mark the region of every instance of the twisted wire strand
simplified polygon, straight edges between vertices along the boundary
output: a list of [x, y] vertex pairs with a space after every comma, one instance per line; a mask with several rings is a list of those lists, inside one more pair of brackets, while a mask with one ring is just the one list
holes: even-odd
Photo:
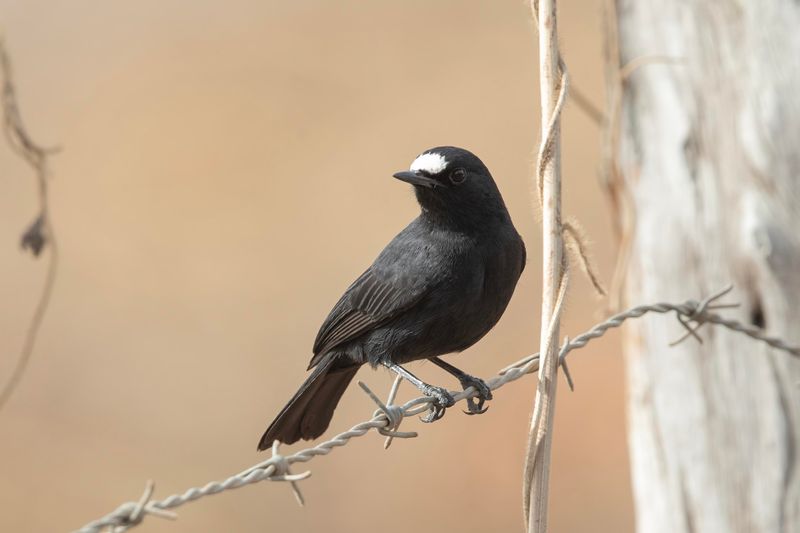
[[[221, 481], [214, 481], [156, 501], [151, 501], [152, 489], [151, 483], [138, 502], [126, 502], [110, 513], [81, 527], [75, 533], [98, 533], [107, 528], [114, 533], [121, 533], [140, 524], [148, 514], [164, 518], [175, 518], [170, 510], [198, 499], [263, 481], [286, 481], [294, 483], [309, 477], [312, 473], [289, 474], [290, 465], [309, 462], [315, 457], [329, 454], [336, 448], [344, 446], [353, 438], [361, 437], [373, 429], [391, 437], [400, 438], [415, 437], [416, 433], [396, 431], [403, 418], [423, 413], [428, 410], [433, 400], [428, 397], [418, 397], [398, 406], [391, 405], [399, 384], [396, 380], [386, 404], [373, 397], [380, 408], [373, 417], [326, 441], [286, 456], [280, 455], [277, 441], [273, 447], [273, 457]], [[800, 358], [800, 347], [791, 345], [782, 339], [768, 335], [761, 330], [721, 316], [712, 311], [732, 306], [713, 303], [733, 288], [729, 287], [700, 302], [689, 300], [680, 304], [664, 302], [634, 307], [611, 317], [563, 344], [559, 352], [559, 360], [562, 365], [570, 352], [584, 347], [592, 340], [603, 336], [608, 330], [620, 327], [625, 321], [638, 318], [649, 313], [665, 314], [674, 312], [684, 328], [694, 326], [693, 333], [704, 324], [715, 324], [742, 334]], [[540, 354], [536, 353], [512, 363], [486, 382], [491, 389], [495, 390], [530, 373], [537, 372]], [[477, 396], [475, 389], [470, 387], [463, 391], [451, 391], [456, 403]], [[302, 497], [294, 485], [296, 498], [302, 503]]]

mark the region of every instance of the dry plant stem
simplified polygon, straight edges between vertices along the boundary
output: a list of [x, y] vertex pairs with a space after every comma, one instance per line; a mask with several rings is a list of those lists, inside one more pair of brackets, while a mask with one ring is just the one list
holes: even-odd
[[[286, 456], [281, 455], [274, 446], [272, 457], [224, 480], [209, 482], [200, 487], [194, 487], [157, 501], [151, 501], [153, 487], [149, 484], [145, 494], [138, 502], [126, 502], [108, 514], [87, 524], [77, 531], [81, 533], [96, 533], [108, 528], [121, 531], [137, 526], [147, 514], [165, 518], [174, 518], [170, 510], [201, 498], [263, 481], [277, 481], [298, 482], [310, 476], [310, 472], [291, 474], [289, 468], [291, 464], [308, 462], [317, 456], [329, 454], [335, 448], [346, 445], [351, 439], [362, 436], [374, 429], [384, 436], [398, 438], [411, 438], [417, 435], [413, 432], [399, 432], [398, 428], [404, 417], [420, 414], [429, 408], [431, 397], [418, 397], [400, 405], [392, 404], [399, 382], [395, 381], [387, 401], [382, 403], [370, 390], [368, 394], [380, 409], [373, 417], [328, 440]], [[625, 321], [638, 318], [649, 313], [665, 314], [675, 312], [682, 327], [691, 324], [695, 331], [704, 324], [717, 324], [800, 358], [800, 347], [790, 345], [781, 339], [767, 336], [764, 331], [718, 315], [713, 312], [729, 306], [713, 303], [730, 290], [726, 289], [699, 302], [691, 300], [680, 304], [664, 302], [636, 307], [615, 315], [564, 344], [559, 351], [558, 360], [563, 364], [571, 351], [585, 347], [592, 340], [602, 337], [608, 330], [620, 327]], [[498, 374], [485, 382], [494, 391], [539, 369], [539, 353], [523, 358], [501, 369]], [[457, 403], [478, 395], [471, 387], [464, 391], [450, 391]], [[297, 487], [293, 486], [296, 498], [300, 499]], [[566, 290], [562, 285], [561, 295]]]
[[22, 121], [18, 106], [10, 61], [2, 37], [0, 37], [0, 64], [3, 80], [2, 96], [3, 118], [3, 129], [10, 148], [27, 162], [34, 170], [37, 180], [40, 211], [30, 228], [22, 235], [22, 248], [30, 248], [34, 256], [38, 256], [43, 247], [49, 247], [49, 259], [43, 288], [27, 330], [21, 351], [11, 375], [0, 391], [0, 410], [4, 407], [22, 380], [31, 358], [42, 322], [47, 311], [55, 282], [58, 264], [58, 248], [51, 222], [48, 200], [48, 158], [55, 150], [42, 147], [32, 140]]
[[56, 278], [58, 263], [58, 249], [53, 236], [52, 230], [48, 229], [50, 250], [46, 276], [40, 297], [28, 326], [21, 351], [11, 375], [0, 391], [0, 410], [3, 409], [23, 378], [26, 371], [36, 344], [37, 337], [49, 304]]
[[599, 109], [591, 100], [591, 99], [582, 92], [573, 84], [570, 91], [570, 98], [587, 117], [598, 126], [603, 127], [607, 120], [602, 110]]
[[541, 159], [537, 168], [541, 194], [543, 245], [543, 276], [540, 351], [542, 356], [535, 402], [531, 422], [523, 485], [526, 526], [529, 533], [541, 533], [547, 531], [547, 514], [550, 454], [556, 393], [558, 361], [557, 344], [559, 333], [560, 304], [563, 300], [566, 288], [563, 239], [561, 223], [561, 208], [560, 129], [556, 110], [559, 100], [563, 100], [562, 64], [558, 48], [557, 33], [556, 0], [532, 0], [531, 7], [537, 20], [539, 35], [539, 62], [541, 105], [541, 142], [544, 149], [539, 151]]

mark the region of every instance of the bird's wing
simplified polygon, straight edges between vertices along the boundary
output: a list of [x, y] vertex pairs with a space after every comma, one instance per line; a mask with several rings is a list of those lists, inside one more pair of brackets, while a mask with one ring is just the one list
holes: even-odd
[[428, 291], [430, 284], [419, 278], [395, 270], [391, 272], [383, 272], [371, 267], [352, 284], [333, 309], [320, 329], [313, 347], [314, 356], [308, 368], [314, 367], [326, 353], [337, 346], [352, 340], [382, 324], [416, 304]]

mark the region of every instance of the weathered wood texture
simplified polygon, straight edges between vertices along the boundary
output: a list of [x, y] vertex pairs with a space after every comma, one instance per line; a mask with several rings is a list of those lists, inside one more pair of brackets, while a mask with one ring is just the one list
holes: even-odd
[[[627, 214], [618, 210], [618, 218], [629, 230], [630, 259], [624, 273], [624, 296], [629, 303], [676, 301], [711, 293], [733, 282], [736, 289], [727, 299], [743, 305], [729, 313], [796, 344], [800, 343], [800, 2], [785, 0], [685, 0], [619, 0], [616, 4], [620, 65], [639, 64], [625, 80], [619, 124], [621, 131], [616, 153], [620, 175], [609, 184], [617, 205], [632, 205]], [[675, 533], [800, 532], [800, 366], [797, 360], [735, 333], [709, 327], [702, 328], [703, 345], [690, 338], [674, 348], [668, 345], [684, 332], [677, 323], [647, 316], [624, 331], [629, 391], [629, 435], [637, 529], [643, 533]]]

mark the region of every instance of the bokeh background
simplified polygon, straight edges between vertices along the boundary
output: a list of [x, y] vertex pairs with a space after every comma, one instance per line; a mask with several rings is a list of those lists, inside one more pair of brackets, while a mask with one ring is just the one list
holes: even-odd
[[[258, 436], [303, 379], [316, 330], [341, 293], [418, 210], [409, 187], [390, 178], [425, 148], [448, 143], [473, 149], [491, 168], [529, 249], [529, 264], [504, 319], [481, 343], [451, 361], [484, 377], [538, 347], [541, 245], [529, 178], [539, 129], [536, 39], [526, 3], [520, 0], [377, 1], [139, 0], [135, 2], [8, 0], [0, 2], [0, 17], [14, 65], [23, 117], [36, 141], [64, 148], [53, 160], [52, 211], [62, 253], [55, 292], [28, 375], [0, 418], [0, 531], [69, 531], [140, 495], [147, 478], [156, 480], [157, 498], [231, 474], [267, 457], [254, 451]], [[287, 486], [266, 483], [222, 494], [182, 508], [177, 523], [148, 518], [142, 532], [223, 531], [520, 531], [522, 463], [536, 381], [529, 377], [499, 391], [486, 416], [466, 417], [454, 408], [443, 421], [429, 426], [407, 419], [404, 429], [421, 431], [419, 439], [396, 442], [387, 453], [373, 434], [312, 463], [313, 478], [302, 483], [308, 506], [298, 509]], [[625, 443], [623, 369], [617, 337], [612, 335], [573, 356], [574, 394], [560, 384], [551, 480], [551, 530], [631, 532], [633, 519]], [[9, 375], [42, 284], [46, 264], [18, 250], [18, 236], [37, 211], [32, 172], [4, 144], [0, 147], [0, 377]], [[601, 132], [574, 104], [563, 115], [565, 211], [586, 227], [602, 277], [609, 280], [615, 254], [609, 214], [598, 179]], [[595, 1], [561, 2], [561, 39], [574, 84], [598, 104], [603, 103], [602, 5]], [[582, 332], [601, 317], [605, 306], [576, 274], [569, 300], [564, 335]], [[329, 435], [371, 415], [374, 405], [352, 386], [337, 412]], [[390, 376], [365, 369], [358, 375], [377, 391], [388, 391]], [[432, 365], [417, 364], [412, 369], [435, 383], [457, 384]]]

